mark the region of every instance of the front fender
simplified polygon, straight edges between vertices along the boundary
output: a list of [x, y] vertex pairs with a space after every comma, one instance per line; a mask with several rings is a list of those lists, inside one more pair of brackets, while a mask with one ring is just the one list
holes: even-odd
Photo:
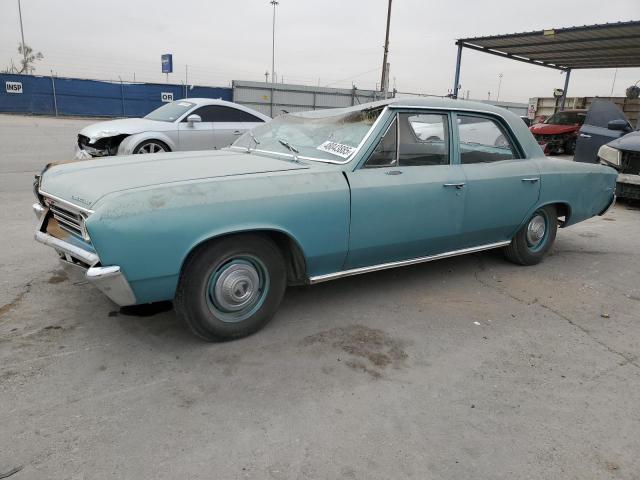
[[132, 154], [136, 146], [142, 142], [148, 140], [159, 140], [166, 144], [169, 147], [170, 151], [177, 151], [177, 146], [171, 138], [162, 132], [143, 132], [131, 135], [125, 138], [120, 144], [116, 155], [127, 155]]

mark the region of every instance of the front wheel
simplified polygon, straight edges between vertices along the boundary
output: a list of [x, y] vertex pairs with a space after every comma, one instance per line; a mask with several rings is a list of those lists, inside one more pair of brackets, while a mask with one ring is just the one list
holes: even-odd
[[166, 152], [169, 151], [169, 147], [165, 143], [158, 140], [146, 140], [137, 145], [134, 149], [132, 154], [145, 154]]
[[554, 206], [550, 205], [537, 209], [527, 222], [515, 235], [509, 245], [504, 248], [504, 252], [507, 259], [515, 263], [522, 265], [534, 265], [540, 262], [551, 247], [555, 239], [557, 231], [557, 213]]
[[176, 313], [182, 318], [196, 335], [208, 341], [226, 340], [246, 336], [262, 328], [272, 317], [280, 304], [286, 288], [286, 271], [283, 257], [279, 249], [270, 239], [257, 235], [245, 235], [237, 237], [230, 237], [209, 243], [198, 248], [186, 261], [181, 274], [174, 302]]

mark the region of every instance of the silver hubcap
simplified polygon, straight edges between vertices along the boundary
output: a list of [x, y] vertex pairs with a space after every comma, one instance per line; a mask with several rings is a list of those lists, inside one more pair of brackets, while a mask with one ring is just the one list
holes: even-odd
[[259, 274], [253, 266], [248, 264], [233, 264], [220, 273], [214, 285], [214, 298], [215, 302], [221, 309], [229, 311], [237, 311], [247, 307], [259, 297], [260, 291], [259, 292], [260, 279]]
[[528, 244], [532, 247], [541, 241], [545, 234], [546, 228], [546, 224], [545, 220], [543, 216], [538, 214], [533, 217], [528, 224], [526, 236]]
[[165, 151], [163, 147], [160, 145], [156, 143], [148, 143], [138, 149], [137, 153], [140, 154], [156, 153]]

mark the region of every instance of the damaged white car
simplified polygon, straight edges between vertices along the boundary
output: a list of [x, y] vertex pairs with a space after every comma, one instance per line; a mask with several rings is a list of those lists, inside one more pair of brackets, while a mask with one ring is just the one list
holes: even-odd
[[200, 98], [190, 98], [169, 103], [153, 111], [144, 117], [106, 121], [93, 124], [82, 129], [78, 136], [76, 158], [81, 159], [118, 155], [157, 153], [161, 152], [217, 149], [227, 147], [246, 131], [271, 119], [270, 117], [242, 105], [221, 100]]

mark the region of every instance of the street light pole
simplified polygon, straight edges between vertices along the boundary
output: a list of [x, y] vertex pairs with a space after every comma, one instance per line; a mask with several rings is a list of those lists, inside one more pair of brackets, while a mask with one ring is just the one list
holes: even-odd
[[23, 63], [23, 69], [25, 69], [27, 65], [27, 56], [25, 46], [23, 27], [22, 17], [21, 10], [21, 2], [22, 1], [18, 0], [19, 16], [20, 26], [22, 45], [22, 50], [24, 62]]
[[276, 10], [276, 6], [280, 3], [276, 0], [271, 0], [270, 3], [273, 7], [273, 13], [272, 36], [272, 70], [271, 68], [272, 83], [276, 82], [275, 81], [275, 76], [274, 72], [275, 68], [275, 30]]
[[382, 92], [388, 85], [388, 81], [387, 77], [388, 73], [387, 68], [387, 61], [389, 41], [390, 23], [390, 19], [392, 3], [392, 0], [389, 0], [388, 5], [388, 9], [385, 40], [383, 58], [382, 70], [381, 85], [380, 87]]
[[499, 82], [496, 99], [496, 102], [500, 101], [499, 100], [500, 91], [501, 87], [501, 83], [503, 75], [503, 73], [499, 73], [498, 78], [499, 76]]

